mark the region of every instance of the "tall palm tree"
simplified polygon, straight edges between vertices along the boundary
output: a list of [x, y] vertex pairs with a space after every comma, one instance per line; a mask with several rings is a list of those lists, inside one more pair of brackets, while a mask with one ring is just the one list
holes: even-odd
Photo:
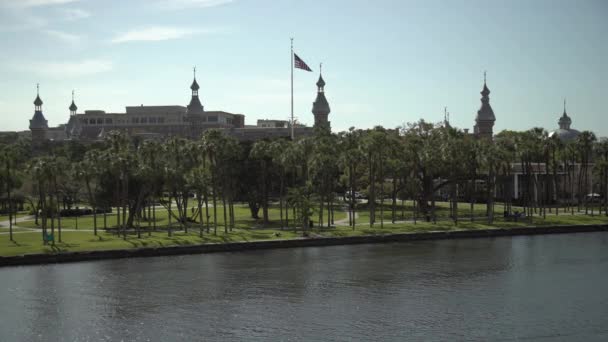
[[340, 136], [340, 148], [339, 161], [343, 171], [347, 176], [348, 187], [349, 215], [349, 225], [351, 225], [353, 230], [355, 229], [356, 221], [356, 199], [355, 192], [356, 180], [358, 177], [357, 171], [358, 165], [363, 159], [360, 147], [361, 141], [361, 131], [356, 130], [353, 126], [347, 132], [343, 132]]
[[579, 199], [582, 198], [585, 208], [585, 214], [588, 214], [588, 198], [587, 194], [590, 193], [589, 168], [591, 160], [593, 145], [596, 141], [596, 137], [594, 133], [589, 131], [583, 131], [577, 138], [577, 148], [579, 153], [581, 164], [579, 175]]
[[217, 184], [219, 167], [218, 160], [218, 155], [224, 141], [224, 136], [219, 130], [206, 130], [202, 137], [202, 145], [208, 160], [211, 173], [212, 200], [213, 204], [214, 228], [214, 234], [217, 234], [217, 197], [218, 191]]
[[263, 219], [263, 224], [265, 225], [269, 224], [269, 200], [271, 184], [272, 161], [273, 157], [272, 153], [271, 144], [268, 140], [260, 140], [255, 142], [250, 152], [250, 156], [251, 158], [259, 161], [261, 167], [260, 176], [261, 191]]
[[272, 156], [273, 164], [278, 167], [279, 183], [279, 201], [280, 221], [281, 229], [284, 229], [288, 222], [288, 211], [285, 207], [285, 214], [286, 220], [284, 220], [285, 189], [287, 173], [287, 169], [289, 165], [290, 157], [285, 153], [289, 150], [290, 141], [283, 139], [277, 139], [271, 143], [270, 147], [272, 150], [271, 154]]
[[4, 164], [4, 169], [5, 173], [3, 178], [5, 178], [5, 183], [7, 195], [8, 208], [9, 224], [9, 237], [10, 241], [14, 241], [13, 234], [13, 217], [14, 211], [13, 200], [11, 195], [11, 191], [15, 186], [15, 170], [18, 158], [17, 157], [17, 152], [16, 148], [12, 145], [7, 145], [2, 148], [0, 159], [2, 157], [2, 164]]

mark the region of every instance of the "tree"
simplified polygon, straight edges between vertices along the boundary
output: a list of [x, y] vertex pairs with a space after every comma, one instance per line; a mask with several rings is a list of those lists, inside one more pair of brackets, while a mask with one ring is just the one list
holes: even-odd
[[319, 209], [318, 224], [319, 228], [323, 227], [324, 219], [324, 206], [326, 203], [328, 212], [327, 219], [327, 227], [331, 227], [331, 212], [333, 197], [334, 181], [338, 173], [337, 164], [337, 153], [335, 137], [327, 130], [316, 130], [314, 138], [312, 152], [309, 162], [309, 168], [312, 184], [318, 197], [319, 205]]
[[351, 225], [353, 230], [355, 229], [356, 221], [356, 197], [355, 192], [358, 165], [363, 159], [360, 146], [361, 142], [361, 131], [357, 131], [354, 127], [351, 127], [348, 132], [344, 132], [339, 135], [339, 148], [340, 154], [339, 163], [344, 174], [347, 175], [348, 190], [349, 194], [348, 198], [349, 204], [349, 225]]
[[595, 135], [589, 131], [583, 131], [577, 138], [577, 147], [581, 163], [578, 185], [579, 187], [579, 202], [582, 197], [585, 208], [585, 214], [588, 214], [588, 198], [587, 194], [591, 193], [590, 189], [589, 172], [589, 168], [592, 154], [593, 144], [595, 143], [596, 139]]
[[7, 198], [9, 222], [9, 237], [10, 241], [14, 241], [13, 234], [13, 219], [15, 211], [12, 195], [12, 189], [18, 188], [19, 182], [16, 173], [17, 164], [19, 160], [18, 157], [18, 150], [16, 146], [12, 145], [4, 145], [1, 150], [0, 160], [4, 168], [1, 177], [1, 179], [7, 194]]
[[250, 152], [250, 158], [257, 160], [261, 166], [259, 185], [260, 183], [261, 190], [263, 221], [264, 225], [269, 224], [269, 216], [268, 212], [269, 206], [269, 200], [271, 184], [271, 175], [273, 155], [270, 142], [266, 140], [260, 140], [255, 142]]
[[218, 162], [218, 155], [224, 142], [224, 136], [219, 130], [206, 130], [202, 137], [202, 145], [208, 160], [211, 173], [212, 200], [213, 202], [214, 230], [214, 234], [217, 234], [217, 196], [218, 192], [217, 181], [219, 176], [218, 173], [220, 169]]

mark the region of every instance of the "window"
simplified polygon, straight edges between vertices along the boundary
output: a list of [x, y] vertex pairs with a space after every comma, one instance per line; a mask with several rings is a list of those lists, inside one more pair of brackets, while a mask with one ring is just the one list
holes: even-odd
[[105, 120], [105, 124], [112, 124], [112, 119], [110, 118], [106, 118]]
[[159, 117], [158, 119], [158, 123], [164, 123], [165, 122], [165, 118], [163, 117]]
[[96, 124], [96, 120], [94, 119], [90, 119], [89, 123], [93, 125]]
[[137, 118], [132, 118], [132, 123], [137, 124], [139, 123], [139, 118], [135, 117]]
[[149, 119], [149, 123], [155, 123], [157, 122], [157, 118], [156, 117], [152, 117], [150, 118]]
[[209, 116], [208, 119], [209, 122], [218, 122], [218, 117], [216, 116]]
[[102, 125], [103, 123], [103, 119], [99, 118], [97, 120], [97, 124]]
[[148, 118], [145, 117], [141, 118], [141, 122], [142, 124], [146, 124], [148, 120], [146, 119]]

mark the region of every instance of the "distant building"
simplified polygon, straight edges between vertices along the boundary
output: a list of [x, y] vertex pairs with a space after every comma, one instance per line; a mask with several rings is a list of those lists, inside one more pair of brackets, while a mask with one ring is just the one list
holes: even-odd
[[549, 135], [550, 137], [557, 136], [562, 142], [566, 142], [573, 141], [580, 135], [579, 131], [571, 128], [572, 120], [568, 115], [566, 111], [566, 102], [564, 99], [564, 108], [563, 113], [558, 122], [559, 129], [552, 131]]
[[317, 83], [318, 91], [316, 100], [313, 103], [312, 113], [314, 114], [315, 123], [313, 124], [317, 127], [324, 126], [330, 129], [330, 123], [328, 120], [328, 116], [330, 112], [330, 107], [328, 102], [325, 96], [324, 89], [326, 84], [321, 74]]
[[262, 128], [288, 128], [289, 126], [289, 121], [283, 120], [272, 120], [265, 119], [261, 120], [257, 120], [257, 125], [255, 126]]
[[486, 139], [492, 140], [493, 136], [493, 127], [496, 120], [493, 110], [491, 106], [489, 97], [490, 91], [486, 84], [486, 75], [484, 71], [484, 85], [482, 91], [479, 93], [482, 95], [481, 100], [481, 106], [477, 113], [475, 121], [474, 132], [475, 136]]
[[[219, 111], [206, 111], [198, 96], [200, 87], [195, 76], [191, 85], [191, 100], [187, 106], [174, 105], [160, 106], [127, 106], [124, 113], [108, 113], [102, 110], [86, 110], [82, 113], [77, 113], [78, 108], [74, 100], [74, 93], [69, 108], [70, 115], [67, 124], [63, 124], [56, 127], [49, 128], [42, 111], [42, 101], [38, 92], [34, 102], [35, 111], [29, 126], [34, 145], [44, 144], [48, 140], [60, 141], [64, 140], [93, 141], [103, 139], [107, 133], [113, 130], [118, 130], [126, 132], [132, 136], [138, 136], [145, 139], [159, 138], [171, 136], [179, 136], [191, 138], [198, 138], [207, 129], [218, 129], [240, 140], [256, 140], [265, 138], [284, 137], [289, 137], [291, 129], [288, 121], [280, 120], [258, 120], [257, 126], [245, 126], [245, 115]], [[315, 120], [315, 126], [328, 124], [329, 105], [324, 94], [325, 83], [320, 75], [317, 83], [318, 89], [317, 98], [313, 105], [313, 113]], [[312, 128], [298, 124], [294, 125], [295, 136], [307, 136], [312, 134]]]
[[35, 145], [41, 144], [47, 140], [48, 122], [45, 118], [42, 112], [42, 108], [43, 102], [39, 95], [39, 87], [37, 84], [37, 95], [33, 103], [35, 106], [35, 110], [34, 115], [30, 121], [29, 128], [31, 132], [32, 136], [32, 143]]

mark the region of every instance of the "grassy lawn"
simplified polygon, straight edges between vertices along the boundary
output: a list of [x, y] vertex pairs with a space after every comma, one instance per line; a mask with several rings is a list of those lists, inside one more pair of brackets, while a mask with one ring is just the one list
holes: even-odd
[[[43, 246], [40, 231], [15, 233], [15, 242], [10, 242], [7, 234], [0, 235], [0, 256], [10, 256], [34, 253], [53, 253], [71, 251], [103, 250], [148, 247], [160, 247], [209, 243], [241, 242], [263, 240], [297, 238], [303, 234], [289, 230], [281, 230], [277, 228], [258, 228], [258, 222], [250, 218], [248, 208], [239, 206], [236, 210], [237, 228], [225, 235], [222, 225], [218, 227], [218, 235], [205, 233], [202, 238], [198, 236], [198, 226], [194, 226], [188, 234], [181, 231], [174, 232], [172, 238], [164, 231], [148, 233], [142, 231], [142, 238], [138, 239], [136, 235], [128, 235], [126, 242], [120, 237], [100, 230], [97, 237], [90, 231], [66, 231], [62, 233], [63, 242], [50, 246]], [[354, 230], [346, 225], [328, 229], [314, 229], [310, 232], [313, 236], [326, 237], [372, 235], [402, 233], [457, 230], [470, 230], [494, 228], [509, 228], [531, 226], [587, 224], [608, 224], [608, 217], [562, 214], [558, 216], [550, 215], [545, 219], [534, 217], [522, 222], [506, 222], [500, 217], [490, 226], [483, 220], [474, 221], [462, 220], [456, 227], [451, 220], [442, 219], [435, 224], [428, 222], [405, 222], [390, 224], [390, 212], [383, 229], [378, 221], [372, 229], [362, 220]], [[279, 213], [277, 208], [271, 208], [270, 214], [274, 227], [278, 226]], [[92, 223], [92, 217], [81, 217], [78, 226], [82, 228]], [[161, 224], [166, 221], [167, 211], [157, 210], [157, 218]], [[64, 221], [64, 227], [69, 227], [75, 220], [71, 218]], [[336, 212], [336, 220], [343, 219], [345, 214]], [[218, 221], [223, 220], [223, 215], [218, 207]], [[114, 216], [108, 216], [109, 222], [115, 222]], [[365, 212], [358, 212], [361, 217], [365, 217]], [[98, 225], [102, 226], [101, 218]], [[32, 222], [26, 222], [30, 227]]]
[[[247, 206], [241, 205], [235, 205], [235, 224], [236, 228], [242, 228], [261, 227], [262, 221], [251, 218], [250, 210]], [[62, 228], [69, 229], [79, 229], [88, 230], [93, 229], [93, 223], [94, 219], [92, 215], [90, 216], [82, 216], [78, 218], [72, 217], [66, 217], [61, 219]], [[267, 227], [270, 228], [280, 228], [280, 212], [278, 206], [273, 206], [269, 208], [269, 218], [271, 222]], [[168, 217], [168, 211], [163, 208], [156, 208], [156, 223], [157, 227], [163, 227], [168, 226], [169, 222]], [[115, 227], [117, 222], [116, 211], [106, 216], [108, 228]], [[223, 207], [217, 207], [217, 221], [219, 226], [223, 226], [224, 222]], [[17, 223], [19, 227], [28, 228], [38, 228], [34, 220]], [[335, 221], [341, 220], [346, 218], [346, 214], [339, 209], [335, 209], [334, 216]], [[103, 214], [97, 215], [97, 224], [98, 228], [103, 228]], [[212, 226], [214, 221], [213, 207], [209, 207], [209, 214]], [[179, 227], [179, 225], [173, 217], [172, 220], [172, 227]], [[148, 221], [141, 221], [141, 227], [148, 227]], [[199, 228], [197, 224], [192, 223], [195, 228]], [[261, 209], [258, 216], [262, 217], [262, 211]], [[149, 225], [152, 226], [152, 221]]]
[[[18, 218], [29, 215], [27, 211], [26, 213], [25, 211], [23, 212], [19, 212], [14, 215]], [[9, 220], [9, 216], [7, 215], [0, 215], [0, 222], [7, 221]]]
[[[405, 201], [403, 206], [399, 200], [396, 206], [396, 220], [413, 220], [414, 214], [414, 210], [413, 201]], [[435, 216], [439, 219], [444, 219], [449, 217], [450, 213], [449, 206], [450, 206], [449, 202], [436, 202]], [[369, 210], [367, 204], [358, 204], [358, 214], [359, 218], [356, 222], [360, 223], [369, 222]], [[458, 214], [461, 219], [470, 218], [471, 214], [471, 208], [469, 203], [458, 203]], [[384, 212], [382, 216], [385, 222], [390, 222], [392, 217], [392, 207], [389, 201], [385, 201], [383, 208]], [[485, 216], [486, 212], [486, 204], [474, 204], [473, 209], [473, 216]], [[494, 205], [495, 215], [497, 216], [501, 216], [506, 207], [502, 204], [498, 203]], [[380, 206], [378, 203], [376, 209], [376, 222], [379, 223], [381, 215]], [[512, 210], [524, 211], [521, 207], [512, 207]], [[423, 219], [422, 215], [418, 213], [418, 220]]]
[[[283, 231], [279, 237], [275, 235], [276, 230], [246, 230], [238, 229], [228, 234], [218, 232], [218, 236], [211, 234], [204, 234], [203, 238], [198, 237], [198, 232], [185, 233], [176, 231], [171, 238], [166, 232], [153, 232], [150, 237], [146, 232], [140, 240], [135, 235], [131, 235], [125, 240], [118, 236], [100, 231], [97, 237], [91, 232], [62, 232], [62, 243], [57, 242], [54, 246], [42, 245], [41, 232], [31, 232], [15, 234], [15, 242], [11, 242], [7, 235], [0, 235], [0, 256], [11, 256], [36, 253], [54, 253], [70, 251], [83, 251], [140, 248], [145, 247], [161, 247], [210, 243], [241, 242], [260, 240], [286, 238], [294, 238], [298, 235], [290, 231]], [[57, 238], [57, 231], [54, 236]]]

